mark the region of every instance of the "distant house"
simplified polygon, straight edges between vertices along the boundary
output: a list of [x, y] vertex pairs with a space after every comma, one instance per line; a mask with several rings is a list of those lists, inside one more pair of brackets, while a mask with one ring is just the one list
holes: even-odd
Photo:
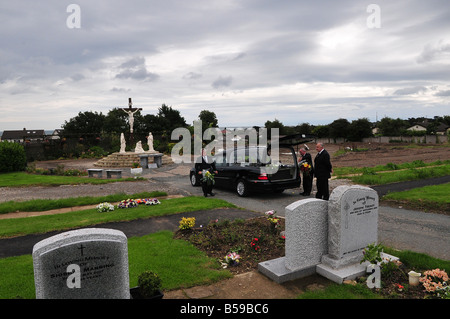
[[60, 139], [62, 134], [64, 130], [62, 129], [55, 129], [51, 134], [51, 135], [47, 137], [48, 139], [55, 140]]
[[443, 123], [439, 123], [436, 127], [435, 125], [437, 125], [435, 123], [431, 123], [427, 121], [423, 121], [425, 122], [417, 123], [406, 130], [418, 132], [426, 132], [429, 127], [430, 127], [431, 131], [435, 131], [437, 135], [446, 135], [450, 130], [450, 126]]
[[25, 128], [22, 130], [5, 130], [2, 135], [1, 140], [4, 141], [14, 142], [18, 143], [31, 142], [43, 141], [45, 136], [45, 133], [43, 129], [35, 130], [28, 130]]
[[436, 130], [436, 134], [439, 135], [445, 135], [450, 134], [450, 126], [446, 124], [442, 123], [441, 123], [437, 126]]
[[426, 133], [427, 129], [427, 126], [424, 124], [416, 124], [406, 129], [409, 131], [421, 132], [425, 131]]

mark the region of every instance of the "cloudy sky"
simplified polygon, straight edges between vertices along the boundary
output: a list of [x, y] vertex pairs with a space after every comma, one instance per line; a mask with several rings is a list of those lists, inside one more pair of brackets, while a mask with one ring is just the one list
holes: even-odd
[[306, 1], [296, 0], [126, 0], [81, 0], [9, 1], [1, 0], [0, 5], [0, 130], [21, 129], [55, 129], [80, 112], [95, 111], [105, 114], [114, 107], [126, 107], [130, 96], [135, 106], [143, 108], [143, 114], [155, 114], [163, 103], [179, 110], [189, 124], [198, 117], [201, 110], [211, 110], [217, 115], [221, 127], [262, 125], [268, 120], [279, 119], [284, 125], [311, 124], [328, 124], [339, 118], [353, 119], [364, 118], [374, 121], [383, 117], [401, 118], [450, 115], [450, 6], [448, 0], [374, 1], [351, 0]]

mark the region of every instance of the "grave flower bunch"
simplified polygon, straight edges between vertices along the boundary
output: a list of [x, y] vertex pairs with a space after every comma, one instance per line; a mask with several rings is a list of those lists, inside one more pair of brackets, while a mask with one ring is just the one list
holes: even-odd
[[114, 211], [114, 206], [108, 202], [103, 202], [96, 206], [97, 211], [100, 213], [112, 211]]
[[280, 228], [281, 227], [280, 222], [280, 218], [276, 216], [276, 211], [272, 210], [265, 212], [267, 219], [270, 223], [271, 229], [273, 232], [276, 232], [278, 228]]
[[138, 207], [139, 204], [138, 204], [136, 200], [132, 199], [126, 199], [128, 200], [123, 200], [118, 204], [118, 208], [131, 208]]
[[160, 204], [160, 201], [158, 199], [154, 198], [152, 199], [146, 198], [144, 199], [136, 199], [136, 202], [139, 204], [151, 205], [155, 205]]
[[237, 266], [239, 263], [240, 255], [235, 252], [229, 252], [225, 257], [225, 261], [227, 265], [233, 266]]
[[182, 230], [187, 230], [192, 229], [195, 225], [195, 217], [193, 217], [187, 218], [183, 217], [180, 222], [179, 225], [179, 229]]
[[450, 287], [448, 282], [449, 278], [447, 274], [444, 270], [436, 269], [432, 270], [424, 271], [424, 276], [419, 279], [422, 284], [427, 292], [436, 293], [438, 297], [446, 298], [450, 298]]
[[252, 249], [254, 249], [256, 251], [260, 250], [260, 246], [258, 244], [259, 239], [255, 237], [256, 238], [253, 238], [250, 244]]

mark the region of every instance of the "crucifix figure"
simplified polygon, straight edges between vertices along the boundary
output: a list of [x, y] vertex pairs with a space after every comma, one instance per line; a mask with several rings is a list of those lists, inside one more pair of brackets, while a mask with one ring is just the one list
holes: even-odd
[[134, 123], [134, 114], [138, 111], [142, 110], [142, 108], [133, 108], [132, 105], [132, 100], [133, 99], [129, 98], [129, 104], [128, 108], [122, 108], [123, 111], [128, 114], [129, 118], [130, 130], [130, 144], [133, 145], [134, 145], [133, 129]]
[[138, 111], [142, 110], [142, 108], [133, 108], [132, 105], [132, 100], [133, 99], [129, 98], [129, 107], [127, 108], [122, 108], [123, 111], [128, 114], [129, 118], [130, 129], [130, 133], [133, 133], [134, 118], [134, 114]]

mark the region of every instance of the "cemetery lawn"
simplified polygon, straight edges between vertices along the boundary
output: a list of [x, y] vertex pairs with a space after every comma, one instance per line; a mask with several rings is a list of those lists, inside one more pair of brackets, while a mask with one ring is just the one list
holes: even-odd
[[[163, 231], [140, 237], [132, 237], [128, 239], [128, 247], [130, 282], [130, 287], [135, 287], [140, 273], [147, 270], [155, 271], [161, 277], [163, 290], [168, 290], [185, 287], [208, 284], [228, 278], [232, 276], [230, 272], [221, 268], [219, 263], [212, 259], [189, 243], [183, 240], [177, 240], [173, 238], [173, 233], [169, 231]], [[11, 299], [18, 298], [35, 299], [35, 291], [32, 255], [19, 256], [0, 259], [0, 299]]]
[[389, 163], [385, 165], [380, 165], [373, 167], [354, 168], [352, 167], [340, 167], [334, 168], [334, 174], [340, 178], [346, 178], [352, 180], [355, 184], [370, 185], [377, 185], [388, 184], [397, 182], [417, 180], [428, 178], [438, 177], [450, 175], [450, 165], [449, 161], [439, 161], [427, 164], [421, 161], [413, 161], [415, 162], [401, 164], [397, 165], [398, 164]]
[[383, 196], [383, 201], [389, 203], [389, 204], [402, 205], [415, 210], [435, 212], [443, 213], [450, 216], [450, 183], [446, 184], [427, 186], [399, 192], [394, 192]]
[[164, 196], [167, 196], [167, 193], [158, 191], [152, 192], [145, 192], [128, 195], [130, 194], [121, 193], [110, 195], [94, 197], [87, 196], [72, 198], [64, 198], [51, 200], [49, 199], [39, 199], [23, 201], [9, 201], [0, 203], [0, 214], [5, 214], [13, 212], [38, 212], [78, 206], [93, 205], [104, 202], [117, 202], [131, 198], [152, 198]]
[[88, 184], [104, 184], [108, 183], [130, 181], [130, 182], [135, 181], [140, 179], [129, 178], [115, 179], [103, 179], [74, 176], [41, 175], [34, 174], [30, 174], [25, 172], [14, 172], [12, 173], [2, 173], [0, 181], [0, 187], [14, 187], [37, 186], [54, 186], [65, 185]]
[[128, 221], [133, 219], [146, 218], [200, 210], [208, 210], [216, 208], [231, 207], [236, 208], [236, 206], [223, 200], [217, 198], [193, 197], [187, 197], [167, 199], [162, 199], [160, 205], [153, 205], [147, 206], [142, 204], [135, 208], [120, 209], [116, 207], [114, 211], [102, 213], [97, 212], [96, 208], [53, 215], [45, 215], [32, 217], [8, 219], [0, 220], [0, 238], [19, 236], [30, 234], [45, 233], [51, 231], [63, 231], [81, 227], [85, 227], [108, 222]]

